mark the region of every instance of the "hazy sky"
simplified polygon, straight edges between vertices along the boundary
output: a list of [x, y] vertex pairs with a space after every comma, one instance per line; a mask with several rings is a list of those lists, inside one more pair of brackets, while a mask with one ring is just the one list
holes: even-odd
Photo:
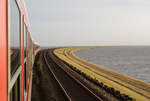
[[84, 45], [150, 45], [150, 0], [25, 0], [31, 26], [32, 35], [34, 39], [42, 46], [53, 46]]

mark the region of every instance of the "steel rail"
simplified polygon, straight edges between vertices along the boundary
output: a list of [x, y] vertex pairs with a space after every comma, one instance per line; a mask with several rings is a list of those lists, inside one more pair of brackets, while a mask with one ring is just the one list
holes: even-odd
[[62, 90], [69, 101], [72, 101], [70, 97], [67, 93], [65, 89], [59, 81], [58, 79], [52, 70], [49, 63], [48, 62], [46, 57], [46, 53], [44, 53], [44, 56], [43, 56], [47, 66], [48, 66], [49, 71], [51, 72], [57, 82], [61, 89]]
[[[96, 95], [85, 86], [83, 85], [85, 84], [83, 84], [78, 80], [70, 74], [63, 69], [59, 64], [58, 66], [58, 62], [57, 64], [55, 60], [54, 62], [54, 58], [53, 60], [49, 55], [48, 52], [45, 52], [44, 55], [44, 57], [46, 64], [56, 80], [61, 88], [65, 94], [69, 101], [73, 101], [73, 100], [77, 99], [79, 100], [78, 101], [80, 100], [78, 99], [83, 99], [79, 97], [78, 98], [74, 98], [71, 94], [67, 94], [71, 92], [68, 92], [67, 88], [64, 87], [64, 82], [62, 85], [62, 81], [60, 81], [58, 77], [56, 76], [58, 76], [57, 73], [54, 73], [54, 69], [52, 69], [48, 60], [52, 59], [51, 60], [56, 67], [57, 65], [57, 68], [61, 69], [62, 72], [63, 70], [64, 75], [65, 75], [69, 76], [67, 77], [71, 79], [72, 83], [72, 86], [74, 82], [74, 85], [77, 85], [73, 87], [80, 88], [79, 90], [78, 88], [78, 92], [74, 91], [74, 92], [72, 90], [72, 93], [76, 93], [84, 92], [83, 94], [85, 98], [86, 96], [88, 100], [88, 97], [94, 99], [94, 101], [103, 101], [101, 98]], [[71, 82], [69, 82], [70, 83], [71, 85]], [[61, 75], [63, 75], [62, 73]]]
[[[63, 71], [65, 72], [73, 79], [80, 85], [88, 92], [94, 96], [96, 98], [100, 100], [98, 101], [102, 101], [102, 98], [98, 96], [91, 90], [82, 83], [84, 82], [82, 82], [78, 79], [72, 75], [70, 75], [72, 74], [68, 72], [63, 68], [62, 68], [61, 64], [57, 64], [61, 67], [61, 69], [65, 70]], [[51, 53], [54, 57], [52, 57], [56, 59], [54, 59], [55, 61], [56, 64], [58, 60], [59, 63], [61, 60], [56, 57], [58, 56], [55, 56], [54, 52], [53, 54], [53, 50]], [[75, 71], [71, 69], [69, 70], [73, 73], [75, 73]], [[64, 64], [63, 60], [62, 63]], [[57, 60], [57, 61], [56, 62], [56, 60]], [[65, 65], [66, 65], [66, 64], [65, 63]]]

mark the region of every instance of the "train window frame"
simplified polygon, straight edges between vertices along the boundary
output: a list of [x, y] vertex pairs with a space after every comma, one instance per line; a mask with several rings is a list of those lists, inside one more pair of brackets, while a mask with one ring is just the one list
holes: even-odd
[[[11, 63], [10, 64], [10, 69], [9, 67], [10, 71], [10, 78], [14, 78], [13, 77], [17, 71], [20, 67], [21, 63], [21, 21], [22, 23], [21, 19], [22, 15], [21, 17], [21, 12], [19, 4], [17, 0], [11, 0], [11, 2], [14, 2], [15, 2], [17, 10], [19, 20], [18, 18], [19, 25], [18, 23], [19, 27], [18, 29], [19, 31], [19, 38], [18, 36], [19, 43], [18, 41], [19, 47], [18, 46], [19, 50], [19, 56], [20, 54], [19, 59], [19, 66], [17, 66], [17, 68], [13, 74], [12, 72], [11, 68], [12, 70]], [[10, 24], [9, 28], [10, 32], [9, 31], [10, 35], [9, 33], [10, 39], [10, 43], [11, 41], [11, 32], [12, 34], [11, 29], [12, 25], [11, 27], [11, 20], [13, 19], [10, 18], [8, 23]], [[11, 42], [9, 46], [10, 52], [11, 50], [11, 46], [12, 48]], [[11, 13], [12, 13], [10, 9], [9, 14], [11, 18]], [[12, 61], [11, 56], [10, 54], [10, 63]], [[10, 2], [10, 7], [11, 5], [11, 4]]]
[[[21, 22], [22, 17], [21, 10], [20, 2], [17, 0], [8, 0], [7, 13], [10, 16], [7, 16], [7, 20], [8, 34], [8, 41], [7, 39], [8, 46], [7, 51], [8, 49], [8, 57], [7, 55], [8, 59], [8, 100], [10, 101], [11, 99], [11, 93], [16, 82], [18, 82], [18, 79], [20, 79], [20, 82], [19, 80], [20, 84], [17, 86], [19, 87], [19, 91], [21, 92], [21, 87], [20, 89], [21, 85], [21, 33], [22, 34], [21, 30], [22, 30], [21, 26], [22, 20]], [[11, 47], [12, 47], [11, 43], [12, 37], [11, 39], [12, 31], [11, 33], [12, 29], [11, 30], [12, 26], [11, 23], [12, 23], [11, 19], [12, 21], [12, 17], [11, 15], [13, 11], [11, 10], [12, 2], [14, 2], [17, 9], [18, 10], [14, 10], [17, 11], [18, 19], [16, 20], [20, 20], [17, 22], [20, 22], [16, 25], [18, 25], [18, 31], [19, 35], [18, 35], [19, 37], [18, 38], [19, 42], [18, 40], [19, 53], [20, 57], [19, 55], [19, 63], [20, 61], [19, 65], [13, 74], [11, 72]], [[21, 99], [21, 94], [20, 94], [19, 92], [18, 97], [20, 97], [18, 100]]]

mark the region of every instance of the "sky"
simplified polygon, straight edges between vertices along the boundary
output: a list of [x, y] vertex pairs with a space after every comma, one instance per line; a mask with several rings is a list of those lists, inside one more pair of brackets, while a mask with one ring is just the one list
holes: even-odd
[[34, 40], [42, 46], [46, 46], [50, 47], [55, 46], [91, 46], [96, 45], [100, 46], [109, 45], [150, 45], [150, 0], [25, 0], [30, 22], [32, 36]]

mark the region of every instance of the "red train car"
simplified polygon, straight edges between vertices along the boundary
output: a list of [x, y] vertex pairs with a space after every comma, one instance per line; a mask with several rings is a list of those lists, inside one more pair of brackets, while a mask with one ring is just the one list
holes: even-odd
[[32, 39], [30, 33], [30, 27], [28, 18], [27, 13], [24, 2], [23, 0], [0, 0], [0, 101], [29, 101], [31, 97], [31, 93], [32, 75], [32, 68], [34, 60], [34, 58], [36, 54], [39, 49], [39, 47]]

